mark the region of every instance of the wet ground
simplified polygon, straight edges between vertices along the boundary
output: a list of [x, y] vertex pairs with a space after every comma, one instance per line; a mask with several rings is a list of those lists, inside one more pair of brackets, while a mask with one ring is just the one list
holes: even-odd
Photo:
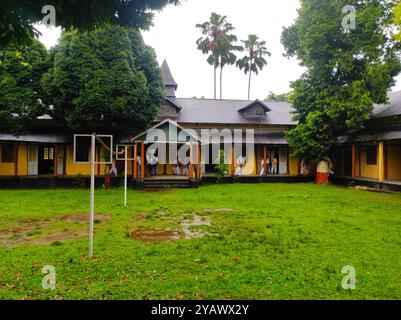
[[[62, 230], [53, 230], [56, 223], [61, 221], [70, 222], [76, 222], [83, 226], [89, 223], [89, 213], [75, 213], [77, 214], [59, 216], [60, 215], [45, 219], [25, 219], [21, 220], [18, 227], [13, 227], [0, 229], [0, 245], [8, 247], [15, 247], [22, 244], [45, 245], [57, 242], [61, 242], [78, 238], [83, 237], [88, 235], [88, 228], [76, 230], [70, 230], [66, 229]], [[95, 222], [105, 222], [111, 218], [109, 215], [95, 215]]]

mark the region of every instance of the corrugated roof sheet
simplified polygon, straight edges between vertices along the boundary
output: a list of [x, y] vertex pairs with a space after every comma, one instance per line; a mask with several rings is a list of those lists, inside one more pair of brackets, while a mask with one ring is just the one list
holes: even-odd
[[292, 108], [290, 104], [282, 102], [263, 101], [271, 111], [266, 113], [266, 116], [252, 117], [247, 117], [239, 111], [253, 102], [248, 100], [222, 100], [206, 99], [184, 98], [176, 98], [176, 102], [182, 107], [181, 111], [177, 114], [177, 123], [189, 123], [200, 124], [204, 123], [217, 124], [260, 124], [283, 125], [297, 125], [292, 119]]
[[0, 141], [21, 142], [44, 143], [66, 143], [70, 142], [71, 138], [70, 136], [62, 134], [31, 134], [16, 136], [9, 134], [0, 133]]
[[388, 104], [376, 105], [374, 106], [373, 117], [376, 118], [382, 118], [396, 116], [401, 115], [401, 91], [395, 91], [397, 92], [393, 92], [389, 93], [389, 102]]

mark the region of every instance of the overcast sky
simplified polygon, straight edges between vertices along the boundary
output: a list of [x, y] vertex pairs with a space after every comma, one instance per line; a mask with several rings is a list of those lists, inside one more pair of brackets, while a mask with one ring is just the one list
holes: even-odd
[[[280, 42], [282, 28], [291, 24], [296, 17], [299, 0], [247, 0], [246, 2], [238, 0], [188, 0], [182, 2], [181, 6], [169, 6], [155, 16], [154, 25], [149, 31], [143, 32], [145, 42], [155, 48], [160, 63], [166, 58], [178, 86], [177, 97], [200, 97], [213, 98], [213, 69], [206, 61], [207, 56], [196, 49], [196, 41], [201, 35], [201, 31], [194, 26], [208, 20], [212, 11], [226, 16], [236, 29], [235, 33], [239, 39], [246, 39], [248, 34], [254, 33], [267, 42], [267, 48], [273, 55], [267, 58], [268, 64], [259, 75], [253, 78], [251, 93], [251, 99], [265, 99], [269, 91], [280, 93], [289, 91], [290, 82], [299, 78], [303, 70], [298, 64], [297, 60], [283, 57], [284, 49]], [[223, 75], [223, 98], [230, 99], [247, 99], [247, 78], [243, 72], [233, 66], [227, 66]], [[56, 44], [60, 33], [60, 29], [48, 29], [41, 27], [43, 34], [41, 40], [48, 48]], [[393, 90], [401, 90], [401, 77], [398, 77], [398, 84]]]

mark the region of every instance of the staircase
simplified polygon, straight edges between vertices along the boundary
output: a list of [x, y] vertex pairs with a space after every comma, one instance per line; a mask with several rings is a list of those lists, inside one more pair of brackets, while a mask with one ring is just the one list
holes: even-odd
[[159, 177], [155, 176], [157, 177], [146, 178], [144, 181], [144, 190], [147, 191], [159, 191], [164, 189], [173, 188], [191, 188], [192, 184], [189, 178], [187, 177]]

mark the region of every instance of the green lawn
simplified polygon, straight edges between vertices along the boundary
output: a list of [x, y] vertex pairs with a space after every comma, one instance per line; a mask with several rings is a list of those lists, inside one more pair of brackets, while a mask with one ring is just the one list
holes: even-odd
[[[89, 194], [88, 190], [0, 190], [0, 299], [401, 299], [401, 194], [382, 194], [331, 186], [319, 186], [311, 184], [207, 185], [198, 189], [176, 190], [154, 193], [128, 191], [128, 209], [123, 208], [123, 189], [95, 191], [96, 212], [103, 215], [96, 220], [94, 258], [88, 259], [88, 238], [82, 235], [88, 228], [88, 224], [76, 220], [77, 214], [88, 212]], [[182, 235], [183, 221], [191, 222], [195, 218], [202, 221], [198, 226], [187, 226], [187, 230], [205, 236], [164, 242], [145, 242], [132, 239], [130, 231], [167, 228], [177, 231], [176, 235]], [[51, 291], [42, 289], [41, 283], [43, 275], [40, 271], [44, 265], [54, 265], [57, 273], [57, 288]], [[355, 266], [357, 274], [357, 289], [352, 291], [341, 289], [342, 269], [346, 265]], [[72, 235], [77, 238], [65, 240]]]

